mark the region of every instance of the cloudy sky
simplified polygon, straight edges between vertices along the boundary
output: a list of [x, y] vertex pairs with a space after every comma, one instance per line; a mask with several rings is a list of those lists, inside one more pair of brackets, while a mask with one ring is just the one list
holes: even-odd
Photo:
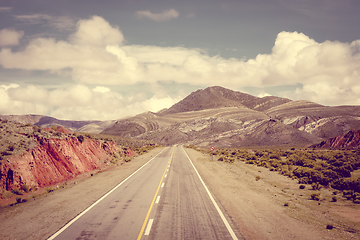
[[327, 105], [360, 105], [360, 0], [354, 0], [132, 0], [64, 0], [58, 1], [36, 0], [0, 0], [0, 114], [41, 114], [61, 119], [82, 120], [98, 119], [103, 120], [116, 119], [148, 111], [155, 112], [172, 105], [185, 97], [193, 91], [216, 85], [258, 96], [272, 95], [297, 100], [304, 99]]

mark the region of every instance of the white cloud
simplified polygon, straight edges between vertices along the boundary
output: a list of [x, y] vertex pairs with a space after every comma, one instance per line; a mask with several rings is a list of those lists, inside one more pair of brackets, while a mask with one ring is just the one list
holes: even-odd
[[97, 86], [92, 90], [95, 92], [105, 93], [110, 91], [110, 89], [106, 87], [102, 86]]
[[263, 92], [257, 95], [259, 96], [256, 97], [264, 98], [262, 97], [272, 96], [272, 95], [265, 92]]
[[23, 37], [24, 33], [23, 31], [18, 31], [10, 29], [1, 29], [0, 32], [0, 47], [18, 45], [21, 38]]
[[0, 7], [0, 12], [10, 12], [12, 9], [12, 7]]
[[156, 95], [151, 98], [147, 100], [142, 103], [146, 107], [147, 111], [157, 112], [165, 108], [169, 108], [170, 107], [182, 99], [175, 99], [168, 96], [161, 98], [160, 98]]
[[48, 90], [42, 87], [33, 85], [22, 87], [16, 84], [10, 85], [0, 85], [0, 114], [35, 114], [48, 115], [59, 119], [80, 120], [112, 120], [121, 118], [127, 116], [132, 116], [147, 111], [157, 111], [169, 107], [181, 99], [178, 97], [172, 98], [165, 94], [159, 93], [148, 99], [142, 92], [125, 97], [118, 93], [112, 91], [108, 88], [102, 86], [98, 86], [92, 89], [84, 85], [74, 85], [67, 88]]
[[15, 83], [12, 83], [8, 85], [0, 85], [0, 88], [3, 88], [5, 91], [12, 88], [16, 88], [20, 87], [20, 85]]
[[44, 14], [34, 14], [30, 15], [16, 15], [14, 16], [16, 20], [22, 21], [27, 23], [30, 24], [38, 24], [42, 22], [44, 20], [50, 20], [52, 17], [50, 15]]
[[82, 20], [78, 21], [77, 26], [77, 31], [70, 36], [70, 41], [77, 45], [82, 45], [94, 47], [105, 47], [108, 45], [113, 45], [120, 44], [124, 41], [124, 37], [121, 31], [116, 27], [111, 26], [108, 22], [101, 17], [97, 16], [93, 16], [92, 18], [86, 20]]
[[46, 14], [32, 14], [30, 15], [14, 15], [15, 19], [19, 21], [23, 22], [27, 24], [42, 24], [51, 26], [59, 30], [65, 30], [72, 29], [74, 25], [74, 23], [73, 19], [67, 16], [53, 16]]
[[[69, 41], [58, 41], [48, 38], [38, 38], [33, 40], [22, 50], [14, 52], [9, 48], [3, 48], [0, 52], [0, 65], [6, 68], [11, 68], [31, 70], [43, 70], [61, 74], [65, 69], [78, 84], [93, 84], [101, 86], [118, 85], [129, 85], [141, 82], [154, 83], [161, 81], [171, 81], [199, 86], [220, 85], [231, 88], [254, 87], [262, 88], [269, 86], [299, 85], [303, 86], [289, 96], [292, 99], [307, 99], [324, 104], [358, 104], [360, 100], [358, 92], [360, 88], [360, 40], [347, 43], [328, 41], [319, 43], [302, 33], [294, 32], [282, 32], [278, 34], [271, 54], [259, 54], [256, 58], [246, 61], [234, 58], [226, 59], [219, 56], [210, 56], [204, 51], [200, 49], [190, 49], [182, 47], [166, 47], [131, 45], [123, 45], [124, 37], [119, 28], [111, 25], [101, 17], [94, 16], [89, 19], [78, 21], [77, 26], [77, 31], [69, 36]], [[95, 90], [90, 93], [95, 94]]]
[[159, 22], [170, 21], [168, 20], [174, 19], [179, 17], [179, 12], [174, 9], [168, 9], [170, 10], [166, 10], [161, 13], [158, 13], [158, 14], [150, 12], [149, 10], [145, 11], [137, 11], [136, 14], [140, 19], [145, 18], [147, 18], [154, 21]]

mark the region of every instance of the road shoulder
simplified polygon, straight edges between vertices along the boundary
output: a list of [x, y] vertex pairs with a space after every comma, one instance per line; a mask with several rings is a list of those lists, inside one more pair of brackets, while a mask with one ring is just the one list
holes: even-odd
[[[306, 194], [310, 194], [311, 190], [305, 193], [300, 190], [296, 180], [290, 179], [275, 172], [271, 172], [267, 169], [243, 163], [244, 162], [227, 163], [212, 161], [210, 156], [186, 147], [186, 151], [205, 182], [214, 196], [220, 203], [240, 231], [246, 239], [354, 239], [359, 238], [359, 233], [350, 231], [360, 227], [360, 223], [346, 219], [332, 213], [327, 206], [336, 206], [328, 201], [324, 201], [320, 203], [309, 199]], [[326, 229], [327, 223], [337, 227], [331, 230]], [[257, 176], [261, 178], [257, 182], [256, 178]]]

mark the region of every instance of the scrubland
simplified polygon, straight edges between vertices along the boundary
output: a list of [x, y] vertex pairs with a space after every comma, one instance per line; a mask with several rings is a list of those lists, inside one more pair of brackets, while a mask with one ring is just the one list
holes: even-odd
[[213, 152], [207, 149], [201, 149], [190, 145], [186, 150], [192, 158], [201, 175], [234, 224], [246, 239], [360, 239], [360, 204], [358, 204], [359, 194], [358, 190], [359, 176], [357, 151], [315, 151], [311, 149], [294, 150], [264, 149], [218, 149]]

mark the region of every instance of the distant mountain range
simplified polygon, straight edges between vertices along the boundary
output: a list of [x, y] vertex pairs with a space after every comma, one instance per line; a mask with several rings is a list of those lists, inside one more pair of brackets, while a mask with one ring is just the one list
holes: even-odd
[[19, 116], [0, 116], [12, 120], [19, 120], [41, 126], [60, 125], [73, 131], [78, 131], [110, 134], [139, 139], [153, 140], [160, 144], [192, 144], [206, 147], [212, 145], [219, 147], [279, 146], [304, 147], [320, 143], [353, 130], [360, 129], [360, 106], [342, 106], [330, 107], [307, 101], [293, 101], [289, 99], [271, 96], [261, 98], [240, 92], [230, 90], [222, 87], [215, 86], [196, 91], [171, 107], [156, 113], [148, 112], [115, 121], [63, 121], [48, 117], [31, 115]]
[[120, 120], [110, 127], [106, 129], [101, 133], [113, 134], [128, 137], [154, 140], [161, 144], [173, 144], [180, 143], [204, 146], [212, 145], [222, 147], [276, 146], [307, 146], [318, 143], [347, 132], [353, 129], [360, 129], [360, 106], [346, 106], [330, 107], [307, 101], [293, 101], [289, 99], [270, 96], [261, 98], [216, 86], [193, 92], [188, 96], [168, 109], [155, 113], [149, 112], [125, 119]]
[[99, 133], [109, 127], [116, 122], [116, 120], [104, 121], [81, 121], [61, 120], [51, 117], [39, 115], [0, 115], [0, 119], [5, 119], [10, 121], [19, 122], [25, 124], [29, 123], [38, 126], [44, 127], [61, 126], [75, 132], [82, 132]]

